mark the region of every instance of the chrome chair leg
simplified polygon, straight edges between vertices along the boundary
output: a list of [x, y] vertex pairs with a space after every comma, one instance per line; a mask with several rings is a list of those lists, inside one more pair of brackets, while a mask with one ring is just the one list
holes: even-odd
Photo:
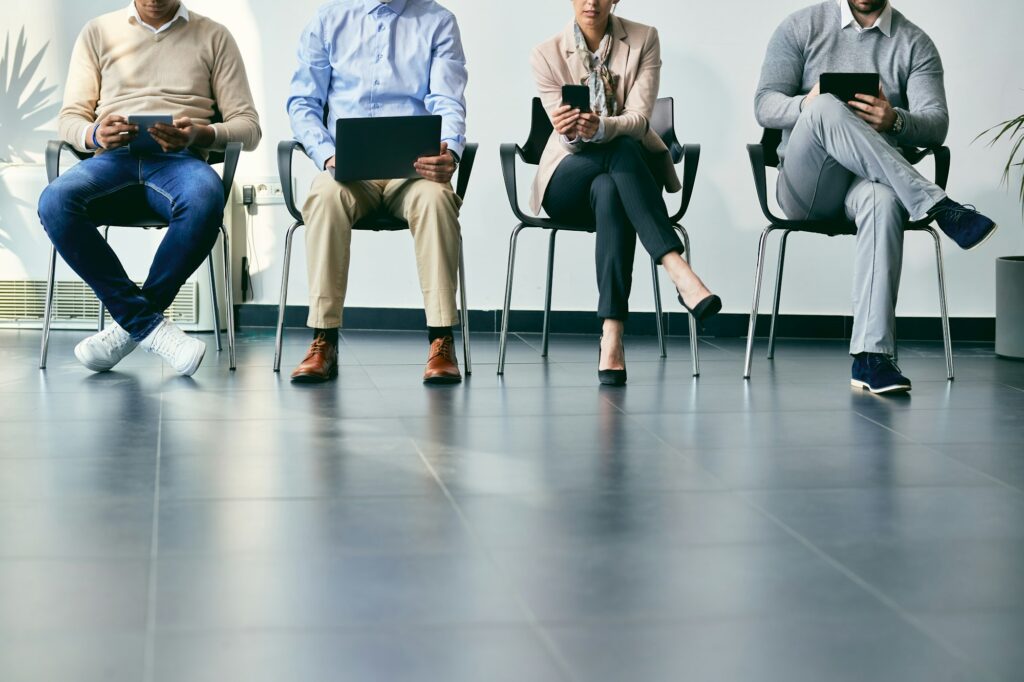
[[750, 379], [752, 362], [754, 340], [758, 311], [764, 267], [765, 254], [768, 237], [775, 228], [770, 226], [763, 231], [759, 241], [752, 306], [748, 329], [744, 371], [744, 379]]
[[55, 287], [55, 272], [57, 252], [55, 246], [51, 245], [46, 294], [44, 309], [42, 335], [39, 368], [46, 369], [48, 350], [48, 344], [51, 325], [53, 302]]
[[940, 306], [947, 373], [947, 380], [954, 381], [954, 370], [950, 323], [948, 313], [948, 307], [941, 242], [939, 235], [933, 227], [926, 230], [932, 237], [935, 244]]
[[214, 330], [217, 350], [219, 352], [223, 350], [222, 345], [221, 334], [220, 313], [217, 287], [216, 282], [214, 260], [215, 246], [207, 260], [209, 273], [211, 297], [212, 298]]
[[[101, 299], [98, 304], [97, 332], [102, 332], [105, 327], [105, 306]], [[109, 236], [110, 226], [104, 226], [103, 231], [104, 240], [109, 242]]]
[[788, 239], [792, 230], [784, 230], [780, 243], [779, 255], [772, 313], [767, 358], [770, 360], [774, 358], [774, 354], [776, 333], [776, 324], [780, 305], [785, 257]]
[[466, 372], [467, 376], [472, 374], [472, 362], [470, 346], [470, 312], [467, 303], [466, 283], [464, 253], [464, 246], [460, 237], [459, 276], [460, 304], [461, 308], [461, 319], [460, 324], [463, 341]]
[[303, 223], [295, 221], [286, 232], [284, 258], [283, 262], [278, 314], [273, 371], [276, 373], [280, 371], [282, 356], [285, 317], [291, 256], [294, 233]]
[[511, 234], [507, 270], [506, 287], [499, 343], [499, 353], [497, 375], [503, 375], [504, 371], [511, 302], [516, 248], [519, 235], [526, 226], [522, 224], [518, 224]]
[[[689, 330], [692, 360], [692, 371], [694, 377], [700, 377], [699, 350], [699, 332], [697, 323], [693, 316], [689, 314]], [[684, 242], [685, 256], [688, 264], [692, 264], [692, 249], [688, 233], [683, 227], [679, 226], [678, 230]]]
[[550, 323], [550, 315], [552, 300], [553, 276], [556, 239], [558, 230], [552, 230], [549, 241], [545, 296], [545, 304], [543, 320], [542, 341], [542, 347], [541, 356], [546, 358], [548, 356]]
[[652, 257], [651, 262], [653, 287], [654, 289], [654, 300], [656, 319], [656, 328], [659, 342], [661, 358], [667, 358], [667, 348], [664, 330], [664, 321], [663, 308], [660, 287], [660, 280], [657, 262]]
[[226, 228], [222, 224], [221, 229], [223, 248], [223, 256], [224, 264], [226, 321], [228, 341], [229, 365], [230, 370], [236, 370], [235, 341], [235, 332], [232, 263], [231, 262], [230, 239]]

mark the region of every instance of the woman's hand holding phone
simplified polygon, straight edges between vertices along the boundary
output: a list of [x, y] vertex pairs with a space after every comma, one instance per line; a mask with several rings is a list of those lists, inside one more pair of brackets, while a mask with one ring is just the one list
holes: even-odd
[[555, 110], [552, 116], [552, 123], [555, 130], [559, 135], [567, 137], [571, 141], [576, 139], [578, 131], [578, 122], [580, 121], [581, 113], [578, 109], [574, 109], [567, 104], [563, 104]]

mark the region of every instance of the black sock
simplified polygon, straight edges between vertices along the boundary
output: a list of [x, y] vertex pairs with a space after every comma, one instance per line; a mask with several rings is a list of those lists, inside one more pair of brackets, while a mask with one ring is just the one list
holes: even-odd
[[338, 344], [339, 330], [336, 328], [332, 329], [314, 329], [314, 339], [323, 336], [332, 345], [337, 346]]
[[429, 341], [432, 342], [439, 338], [449, 337], [453, 337], [453, 328], [449, 326], [447, 327], [428, 327], [428, 331]]

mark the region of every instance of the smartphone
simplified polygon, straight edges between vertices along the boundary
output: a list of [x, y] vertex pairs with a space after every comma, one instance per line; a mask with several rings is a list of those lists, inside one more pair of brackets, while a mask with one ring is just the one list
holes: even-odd
[[580, 111], [582, 113], [591, 113], [590, 100], [590, 91], [588, 87], [583, 85], [562, 85], [562, 103]]
[[820, 90], [822, 94], [833, 94], [844, 103], [855, 100], [856, 94], [862, 94], [874, 97], [878, 95], [880, 84], [879, 73], [825, 73], [820, 76]]
[[167, 125], [173, 125], [173, 115], [131, 115], [127, 118], [129, 124], [138, 126], [138, 132], [136, 138], [129, 143], [129, 150], [133, 155], [142, 156], [163, 153], [163, 149], [155, 139], [149, 134], [149, 129], [157, 123], [163, 123]]

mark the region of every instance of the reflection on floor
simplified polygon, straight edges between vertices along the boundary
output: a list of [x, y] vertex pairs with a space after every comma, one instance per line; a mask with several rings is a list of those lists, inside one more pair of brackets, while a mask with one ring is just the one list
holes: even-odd
[[[112, 374], [90, 376], [71, 356], [79, 333], [54, 333], [47, 372], [35, 369], [38, 332], [5, 332], [0, 335], [0, 679], [6, 682], [231, 681], [445, 681], [863, 681], [1021, 680], [1024, 656], [1024, 364], [997, 359], [989, 346], [958, 347], [956, 383], [947, 384], [939, 345], [905, 344], [901, 365], [916, 385], [910, 398], [882, 399], [849, 389], [849, 360], [841, 343], [783, 341], [773, 363], [758, 357], [751, 383], [741, 381], [742, 341], [707, 341], [702, 346], [703, 377], [692, 380], [686, 339], [673, 339], [668, 360], [659, 359], [653, 339], [628, 340], [629, 387], [609, 390], [596, 386], [596, 337], [555, 337], [548, 361], [539, 358], [537, 337], [513, 337], [506, 377], [495, 377], [496, 339], [488, 334], [474, 338], [475, 374], [462, 386], [427, 388], [418, 383], [427, 349], [424, 334], [345, 333], [340, 381], [326, 386], [294, 386], [272, 371], [272, 338], [263, 330], [241, 335], [237, 373], [213, 349], [194, 381], [171, 377], [153, 357], [137, 352]], [[285, 370], [300, 361], [308, 338], [296, 331], [287, 339]]]

